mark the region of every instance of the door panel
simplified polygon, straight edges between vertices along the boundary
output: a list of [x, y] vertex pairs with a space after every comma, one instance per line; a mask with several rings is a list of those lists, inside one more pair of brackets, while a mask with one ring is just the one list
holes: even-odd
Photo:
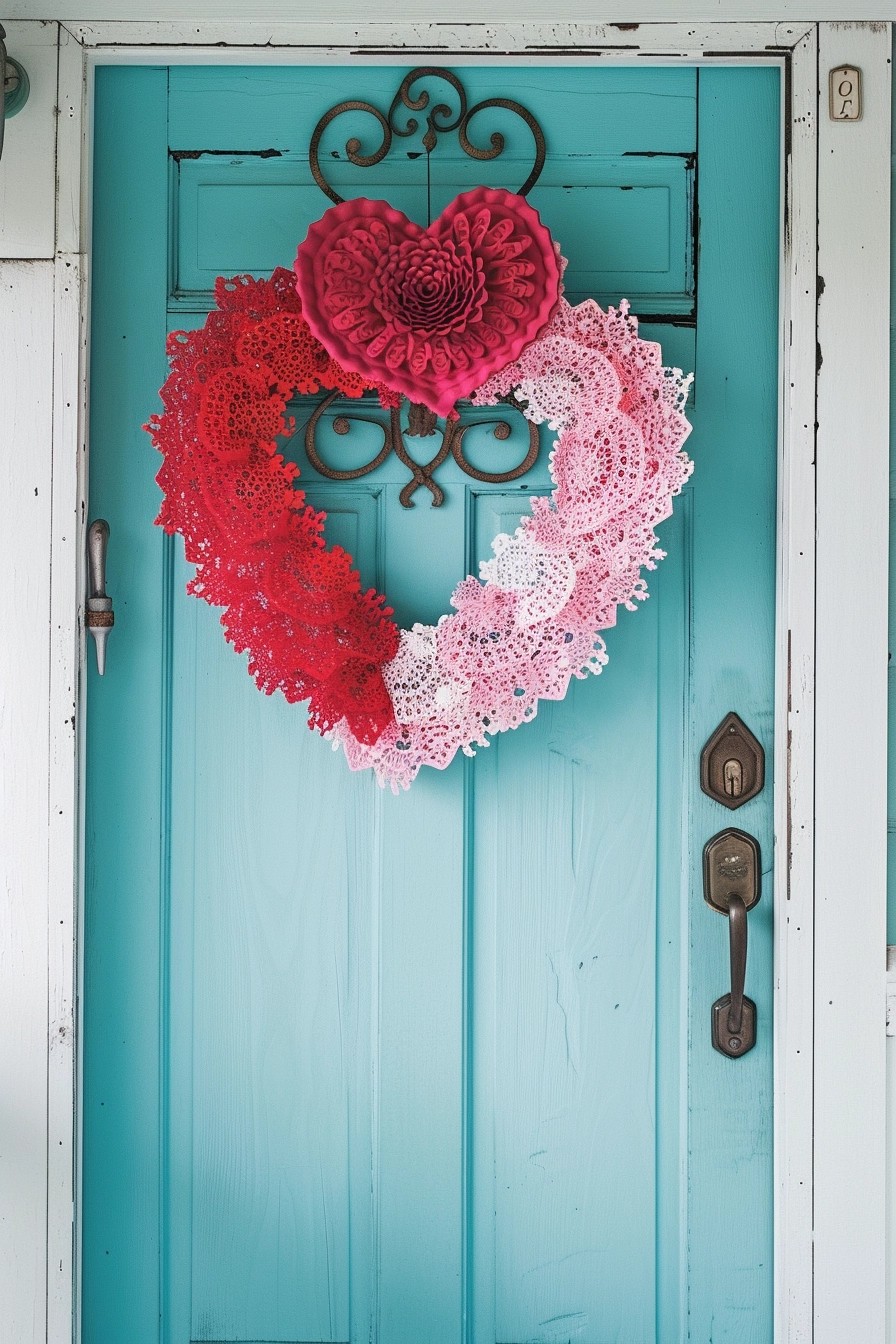
[[[697, 788], [699, 746], [733, 707], [772, 751], [779, 78], [771, 69], [463, 69], [469, 98], [516, 97], [541, 120], [549, 149], [544, 176], [530, 197], [569, 255], [568, 294], [614, 302], [627, 293], [669, 362], [698, 367], [691, 450], [698, 470], [660, 534], [669, 556], [650, 578], [651, 599], [607, 633], [610, 666], [471, 759], [422, 773], [406, 796], [384, 794], [305, 729], [301, 708], [259, 695], [208, 608], [188, 597], [181, 543], [154, 530], [156, 460], [142, 431], [165, 375], [164, 331], [201, 322], [216, 274], [291, 265], [298, 239], [328, 204], [309, 177], [306, 147], [317, 118], [343, 96], [388, 106], [405, 68], [98, 70], [90, 510], [112, 522], [108, 580], [118, 611], [105, 680], [90, 676], [85, 957], [83, 1336], [91, 1344], [319, 1344], [680, 1344], [766, 1344], [771, 1335], [771, 785], [734, 818], [763, 844], [765, 889], [751, 920], [747, 990], [759, 1005], [759, 1045], [736, 1064], [711, 1050], [709, 1006], [727, 987], [727, 929], [702, 901], [699, 857], [705, 840], [732, 819]], [[408, 474], [394, 459], [355, 483], [326, 482], [306, 462], [298, 434], [293, 445], [311, 503], [328, 511], [328, 536], [352, 552], [365, 582], [385, 589], [401, 623], [438, 618], [462, 574], [476, 571], [496, 531], [513, 531], [531, 495], [549, 490], [546, 432], [537, 466], [512, 486], [480, 486], [450, 462], [438, 473], [447, 502], [434, 510], [424, 489], [406, 511], [397, 498]], [[385, 196], [419, 220], [480, 180], [514, 187], [526, 177], [528, 145], [506, 125], [508, 157], [483, 166], [439, 147], [431, 162], [399, 152], [365, 174], [330, 156], [341, 190]], [[464, 448], [482, 467], [501, 470], [525, 456], [523, 424], [497, 445], [484, 412]], [[324, 455], [354, 466], [377, 452], [377, 429], [355, 425], [348, 436], [322, 435]]]

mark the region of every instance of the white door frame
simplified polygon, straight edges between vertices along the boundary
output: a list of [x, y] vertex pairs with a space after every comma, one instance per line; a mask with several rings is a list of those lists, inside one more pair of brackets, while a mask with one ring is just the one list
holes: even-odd
[[[785, 174], [782, 248], [775, 793], [776, 1344], [885, 1344], [885, 877], [889, 316], [890, 24], [656, 23], [629, 30], [619, 25], [494, 25], [267, 23], [223, 20], [9, 25], [10, 50], [29, 41], [58, 55], [55, 237], [44, 247], [47, 220], [37, 213], [1, 229], [0, 273], [5, 312], [0, 328], [0, 370], [33, 378], [33, 394], [12, 401], [0, 525], [14, 561], [0, 590], [0, 619], [9, 638], [0, 648], [0, 704], [26, 705], [32, 716], [9, 733], [3, 772], [50, 770], [46, 804], [24, 814], [17, 794], [0, 789], [0, 827], [15, 826], [19, 844], [0, 860], [13, 899], [10, 935], [0, 924], [0, 968], [20, 944], [28, 950], [20, 980], [0, 975], [0, 1068], [17, 1078], [29, 1041], [42, 1044], [46, 1171], [42, 1188], [17, 1187], [12, 1218], [0, 1222], [0, 1332], [25, 1344], [69, 1344], [77, 1308], [77, 1135], [77, 938], [82, 830], [77, 783], [84, 718], [83, 555], [86, 520], [86, 402], [93, 70], [97, 64], [409, 62], [429, 54], [456, 65], [501, 59], [521, 63], [765, 62], [782, 65], [790, 98], [782, 133]], [[864, 71], [864, 120], [844, 125], [827, 117], [827, 70], [848, 62]], [[47, 1257], [22, 1257], [21, 1237], [37, 1200], [44, 1199]], [[40, 1073], [30, 1064], [21, 1075], [21, 1107], [38, 1122]], [[11, 152], [53, 154], [39, 116]], [[0, 1162], [16, 1161], [17, 1130], [5, 1135], [0, 1115]], [[37, 413], [49, 440], [29, 458]], [[21, 506], [47, 488], [34, 517]], [[48, 571], [35, 588], [34, 567]]]

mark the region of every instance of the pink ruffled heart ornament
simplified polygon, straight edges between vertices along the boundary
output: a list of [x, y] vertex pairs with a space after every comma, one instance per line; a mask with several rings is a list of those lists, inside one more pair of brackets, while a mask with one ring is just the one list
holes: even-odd
[[560, 297], [561, 263], [550, 234], [533, 208], [519, 195], [482, 187], [459, 195], [426, 230], [384, 202], [363, 198], [335, 205], [310, 227], [295, 261], [296, 285], [305, 319], [314, 334], [334, 360], [368, 380], [381, 382], [442, 416], [517, 356], [546, 329]]

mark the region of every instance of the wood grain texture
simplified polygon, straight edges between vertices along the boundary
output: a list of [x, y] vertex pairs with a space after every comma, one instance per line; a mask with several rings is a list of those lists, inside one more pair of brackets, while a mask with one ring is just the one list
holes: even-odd
[[[609, 632], [611, 667], [478, 757], [420, 777], [407, 797], [384, 796], [303, 729], [301, 712], [258, 695], [206, 609], [186, 597], [179, 545], [152, 536], [152, 455], [133, 430], [153, 405], [165, 304], [164, 72], [102, 72], [97, 83], [107, 130], [98, 150], [98, 230], [110, 254], [97, 291], [95, 511], [118, 513], [127, 636], [118, 681], [95, 689], [87, 839], [114, 837], [89, 867], [86, 1086], [85, 1316], [94, 1344], [116, 1344], [122, 1319], [138, 1341], [155, 1327], [154, 1302], [173, 1336], [198, 1340], [380, 1340], [382, 1344], [530, 1344], [677, 1339], [689, 1320], [762, 1344], [770, 1318], [770, 1037], [740, 1066], [711, 1055], [708, 1006], [725, 986], [724, 930], [700, 899], [695, 862], [714, 819], [693, 800], [691, 762], [732, 695], [770, 746], [772, 681], [777, 72], [701, 73], [701, 142], [706, 158], [698, 362], [714, 388], [694, 411], [700, 475], [662, 536], [676, 555], [654, 579], [651, 602]], [[545, 458], [512, 490], [481, 490], [448, 463], [445, 508], [397, 503], [407, 473], [393, 461], [350, 488], [325, 484], [303, 465], [312, 499], [331, 511], [334, 536], [357, 555], [365, 583], [384, 583], [401, 621], [436, 618], [497, 527], [514, 527], [529, 495], [548, 487]], [[548, 128], [594, 143], [597, 183], [610, 146], [696, 148], [697, 78], [693, 70], [575, 71], [501, 76], [545, 105]], [[324, 72], [171, 71], [168, 140], [181, 150], [252, 131], [256, 148], [310, 124], [339, 94]], [[225, 156], [228, 174], [248, 173], [242, 226], [218, 238], [212, 211], [193, 235], [204, 266], [244, 235], [241, 269], [292, 260], [254, 252], [252, 156]], [[770, 893], [751, 944], [750, 989], [770, 1024]], [[740, 1274], [719, 1279], [716, 1247], [748, 1209]], [[745, 604], [743, 627], [719, 640], [732, 584]], [[354, 431], [335, 450], [364, 457], [375, 430]], [[710, 1134], [716, 1123], [744, 1141], [736, 1154]], [[183, 287], [171, 296], [168, 323], [183, 322]], [[487, 460], [489, 436], [476, 430], [469, 455]], [[744, 106], [765, 130], [751, 152]], [[735, 301], [741, 314], [726, 336], [722, 314]], [[365, 72], [392, 92], [396, 72]], [[769, 798], [750, 815], [766, 827]]]
[[[86, 760], [83, 1027], [86, 1042], [83, 1070], [83, 1234], [82, 1334], [85, 1340], [124, 1337], [136, 1344], [157, 1340], [157, 1315], [169, 1289], [158, 1220], [163, 1198], [159, 1167], [167, 1134], [159, 1119], [164, 1080], [159, 1056], [162, 902], [168, 859], [167, 837], [162, 834], [166, 805], [163, 770], [169, 733], [160, 731], [168, 677], [164, 616], [170, 546], [151, 522], [157, 507], [153, 454], [140, 427], [157, 403], [156, 389], [164, 378], [166, 238], [157, 228], [151, 202], [164, 206], [167, 191], [165, 71], [110, 71], [97, 81], [96, 156], [119, 164], [115, 186], [98, 187], [93, 215], [96, 266], [93, 287], [90, 509], [112, 523], [107, 576], [117, 619], [109, 650], [109, 672], [101, 681], [88, 661], [88, 747]], [[136, 1274], [126, 1268], [134, 1243], [143, 1247]]]
[[[187, 62], [233, 60], [233, 53], [212, 45], [236, 41], [251, 44], [238, 59], [266, 64], [279, 61], [295, 62], [297, 53], [288, 46], [298, 41], [319, 42], [321, 38], [353, 48], [365, 43], [369, 50], [397, 41], [421, 51], [438, 43], [474, 53], [489, 44], [492, 51], [513, 51], [518, 64], [529, 65], [542, 59], [525, 48], [536, 37], [540, 43], [560, 49], [577, 43], [618, 50], [621, 42], [636, 44], [639, 52], [700, 56], [704, 50], [739, 52], [750, 50], [761, 51], [765, 45], [792, 45], [800, 30], [787, 23], [768, 23], [764, 28], [746, 23], [645, 23], [637, 33], [622, 33], [613, 24], [531, 25], [526, 29], [509, 24], [428, 27], [424, 23], [412, 29], [386, 24], [334, 24], [328, 20], [326, 25], [303, 24], [290, 20], [257, 24], [244, 20], [186, 22], [173, 20], [161, 26], [151, 21], [131, 24], [78, 25], [79, 32], [90, 45], [106, 44], [101, 59], [158, 64], [161, 59]], [[789, 1006], [782, 1020], [789, 1055], [782, 1068], [786, 1084], [785, 1106], [790, 1112], [795, 1097], [799, 1101], [806, 1089], [794, 1081], [794, 1072], [801, 1064], [811, 1072], [811, 1034], [805, 1030], [801, 971], [795, 975], [792, 961], [782, 955], [778, 970], [783, 995]], [[782, 1234], [782, 1308], [785, 1320], [791, 1321], [795, 1305], [787, 1293], [787, 1284], [795, 1283], [801, 1310], [809, 1290], [808, 1277], [798, 1264], [794, 1270], [794, 1247], [798, 1241], [800, 1262], [806, 1261], [806, 1246], [811, 1255], [811, 1243], [804, 1236], [794, 1237], [792, 1228]], [[60, 139], [59, 177], [73, 202], [77, 184], [89, 182], [89, 165], [81, 163], [82, 142], [80, 128], [75, 136]], [[850, 266], [853, 221], [851, 203], [829, 212], [830, 227], [839, 229], [843, 247], [828, 260], [825, 270], [828, 279]], [[814, 228], [814, 208], [809, 204], [807, 217], [801, 213], [810, 196], [808, 179], [804, 176], [793, 183], [792, 236], [797, 247], [804, 249]], [[795, 108], [794, 143], [799, 139], [814, 147], [815, 68], [813, 55], [811, 72], [805, 72], [805, 98], [802, 112]], [[796, 793], [804, 797], [807, 784], [806, 763], [811, 761], [811, 736], [802, 730], [799, 716], [791, 719]], [[814, 401], [814, 330], [810, 360], [799, 357], [784, 388], [794, 385], [811, 412]], [[779, 1174], [781, 1185], [788, 1188], [789, 1197], [803, 1208], [811, 1193], [811, 1184], [804, 1171], [785, 1163]], [[793, 686], [796, 704], [800, 698], [804, 707], [810, 706], [812, 665], [814, 650], [810, 641], [798, 666], [795, 660]], [[10, 326], [33, 317], [32, 292], [22, 287], [8, 294], [5, 309]], [[7, 1311], [15, 1314], [30, 1296], [27, 1279], [4, 1285], [3, 1301]], [[62, 1230], [70, 1217], [71, 1194], [54, 1184], [55, 1209], [50, 1216]], [[19, 520], [18, 498], [9, 494], [3, 498], [4, 535], [10, 535]], [[792, 593], [793, 608], [801, 629], [805, 628], [808, 606], [804, 583], [795, 586]], [[781, 923], [782, 948], [797, 947], [807, 934], [808, 922], [801, 919], [798, 931]], [[50, 713], [50, 733], [60, 737], [63, 756], [69, 743], [68, 728], [54, 703]], [[6, 736], [10, 749], [6, 757], [19, 774], [19, 752], [30, 758], [32, 742]], [[843, 531], [843, 519], [835, 520], [826, 543], [832, 550], [853, 544]], [[60, 395], [77, 399], [79, 392], [74, 365], [69, 365], [66, 379], [60, 382]], [[802, 489], [798, 480], [793, 487], [794, 508], [801, 518], [806, 516], [811, 492]], [[68, 1145], [70, 1132], [65, 1110], [67, 1104], [63, 1098], [56, 1115], [60, 1123], [59, 1142]], [[302, 60], [329, 62], [335, 59], [331, 50], [323, 47], [304, 52]], [[68, 1338], [68, 1315], [64, 1304], [57, 1319], [58, 1330], [52, 1337], [61, 1340]], [[801, 344], [812, 326], [806, 319], [795, 320], [794, 335]], [[796, 429], [808, 418], [787, 397]], [[23, 640], [22, 649], [28, 653], [30, 630], [19, 625], [14, 641]], [[802, 558], [799, 538], [792, 535], [788, 543], [793, 559]], [[51, 161], [34, 158], [29, 171], [52, 170]], [[165, 41], [194, 45], [192, 50], [175, 47], [164, 53], [158, 44]], [[68, 881], [64, 853], [57, 860], [60, 884]], [[798, 847], [794, 854], [793, 872], [806, 872]], [[66, 96], [72, 101], [70, 86], [60, 91], [60, 104], [65, 114]], [[70, 900], [60, 889], [53, 903], [70, 907]], [[847, 1042], [841, 1067], [849, 1074], [850, 1049]], [[63, 500], [64, 488], [58, 492], [66, 510], [73, 506], [74, 496]], [[60, 837], [62, 848], [70, 852], [72, 836]], [[84, 82], [78, 54], [75, 84]], [[125, 42], [151, 44], [124, 49], [118, 44]], [[675, 356], [676, 361], [690, 367], [693, 359]], [[823, 161], [818, 167], [823, 178], [828, 171], [828, 165]], [[18, 1016], [7, 1023], [15, 1036]], [[54, 585], [62, 571], [62, 565], [54, 567]], [[38, 910], [28, 910], [29, 929]], [[664, 349], [669, 346], [670, 332], [663, 332]], [[829, 369], [834, 358], [828, 345], [827, 364]], [[31, 217], [31, 228], [40, 227], [42, 221]], [[59, 947], [57, 955], [66, 960], [65, 947]], [[795, 1145], [783, 1145], [785, 1158]], [[796, 1221], [804, 1225], [806, 1219], [798, 1212]], [[777, 16], [784, 7], [778, 4], [773, 11]], [[806, 957], [799, 957], [799, 966], [804, 967]], [[814, 41], [814, 25], [807, 41]], [[801, 891], [806, 892], [806, 880], [801, 881]], [[116, 15], [128, 12], [116, 6]], [[747, 16], [742, 6], [737, 16]], [[25, 200], [20, 194], [13, 205]], [[814, 531], [814, 515], [808, 533]], [[803, 1132], [797, 1115], [796, 1128]], [[779, 1117], [785, 1108], [778, 1106]], [[78, 88], [75, 101], [82, 95]], [[55, 1266], [64, 1275], [64, 1267]]]
[[[820, 31], [821, 68], [843, 61], [863, 67], [865, 84], [865, 119], [849, 126], [824, 119], [819, 124], [819, 155], [831, 169], [819, 183], [819, 275], [825, 279], [818, 310], [819, 380], [818, 389], [818, 630], [816, 771], [815, 1302], [817, 1344], [833, 1344], [849, 1331], [874, 1344], [885, 1337], [885, 1182], [885, 1040], [881, 1005], [885, 990], [886, 902], [886, 740], [883, 732], [887, 687], [888, 377], [890, 206], [888, 174], [890, 170], [891, 36], [887, 29], [833, 28]], [[844, 201], [863, 199], [863, 213], [852, 221], [849, 270], [830, 284], [824, 270], [844, 245], [835, 221]], [[863, 540], [837, 561], [825, 540], [842, 530]], [[847, 469], [846, 443], [861, 444], [862, 474]], [[851, 1057], [849, 1076], [842, 1064]]]
[[[807, 22], [842, 19], [844, 12], [839, 0], [752, 0], [751, 4], [725, 0], [715, 4], [704, 0], [690, 0], [681, 11], [668, 0], [641, 0], [632, 15], [644, 25], [678, 19], [685, 21], [745, 24], [752, 21]], [[123, 12], [107, 0], [94, 0], [87, 8], [67, 0], [59, 17], [67, 21], [120, 20], [125, 17], [139, 21], [180, 19], [180, 11], [168, 0], [153, 0], [152, 5], [130, 6]], [[585, 7], [580, 0], [565, 0], [555, 16], [558, 22], [605, 24], [623, 43], [630, 35], [619, 22], [620, 12], [606, 3], [594, 8]], [[482, 14], [473, 7], [438, 11], [417, 6], [412, 0], [406, 0], [394, 13], [395, 20], [440, 20], [447, 23], [478, 22]], [[217, 20], [240, 20], [245, 13], [231, 0], [197, 0], [193, 18], [213, 23]], [[495, 5], [491, 11], [495, 22], [518, 20], [543, 21], [544, 11], [530, 4], [518, 9], [506, 4]], [[886, 0], [874, 4], [864, 0], [849, 17], [854, 20], [888, 20], [896, 16]], [[261, 19], [274, 23], [291, 18], [294, 12], [281, 0], [267, 0]], [[356, 23], [365, 16], [356, 6], [341, 1], [334, 15]], [[10, 12], [21, 19], [30, 17], [27, 0], [14, 0]]]
[[818, 77], [817, 34], [813, 30], [795, 48], [791, 68], [791, 101], [784, 114], [790, 121], [784, 167], [785, 219], [782, 258], [780, 443], [778, 477], [779, 558], [778, 563], [775, 778], [779, 781], [775, 799], [775, 885], [787, 914], [775, 920], [775, 1110], [776, 1144], [775, 1227], [776, 1336], [785, 1344], [808, 1344], [812, 1337], [813, 1209], [813, 1118], [815, 751], [815, 399], [817, 279], [817, 179], [826, 166], [817, 162]]
[[4, 1082], [0, 1111], [0, 1299], [4, 1304], [4, 1328], [13, 1338], [41, 1341], [46, 1333], [47, 1099], [48, 1043], [47, 817], [49, 658], [50, 578], [48, 563], [51, 523], [53, 396], [53, 317], [54, 271], [53, 262], [0, 263], [0, 298], [4, 311], [19, 314], [16, 324], [0, 323], [0, 364], [10, 393], [6, 405], [5, 451], [0, 462], [0, 498], [8, 502], [3, 543], [6, 556], [23, 558], [13, 581], [0, 586], [0, 623], [11, 636], [0, 645], [0, 719], [3, 741], [3, 767], [0, 771], [0, 975], [0, 1068]]
[[76, 936], [79, 920], [81, 800], [79, 794], [79, 748], [84, 724], [80, 715], [81, 589], [86, 513], [86, 397], [72, 395], [72, 387], [85, 384], [87, 359], [86, 306], [86, 267], [80, 254], [59, 253], [54, 264], [54, 396], [50, 642], [49, 691], [53, 715], [62, 726], [50, 736], [49, 804], [48, 997], [47, 1153], [47, 1251], [48, 1273], [47, 1338], [54, 1340], [70, 1327], [74, 1304], [73, 1276], [76, 1252], [74, 1219], [76, 1160], [72, 1129], [77, 1102], [76, 1051], [76, 1013], [77, 987]]
[[[695, 457], [691, 607], [693, 664], [688, 687], [689, 754], [695, 762], [703, 743], [730, 708], [736, 707], [771, 756], [774, 740], [774, 624], [778, 249], [779, 176], [775, 170], [780, 132], [778, 71], [731, 72], [700, 70], [701, 257], [697, 360], [701, 386], [692, 447]], [[690, 1329], [697, 1339], [711, 1339], [722, 1307], [728, 1314], [730, 1336], [739, 1344], [772, 1335], [772, 1193], [760, 1175], [772, 1162], [772, 1044], [773, 802], [769, 788], [732, 815], [700, 792], [694, 772], [684, 797], [690, 829], [688, 1176], [689, 1197]], [[735, 1066], [711, 1048], [707, 1006], [728, 988], [726, 923], [702, 899], [701, 850], [712, 834], [732, 823], [757, 837], [763, 854], [762, 900], [750, 917], [747, 993], [756, 1001], [761, 1030], [756, 1048]], [[725, 1245], [728, 1270], [721, 1292], [715, 1267], [719, 1245]], [[747, 222], [754, 210], [761, 224], [750, 228]]]
[[[561, 705], [545, 705], [525, 730], [497, 740], [476, 769], [474, 814], [472, 1087], [476, 1214], [473, 1221], [476, 1338], [506, 1341], [653, 1337], [656, 1307], [654, 1237], [656, 1209], [655, 1019], [657, 818], [654, 787], [658, 747], [657, 682], [642, 669], [657, 666], [657, 603], [624, 615], [611, 635], [611, 663], [598, 680], [574, 685]], [[477, 550], [495, 531], [513, 527], [519, 512], [507, 496], [481, 497], [476, 530]]]

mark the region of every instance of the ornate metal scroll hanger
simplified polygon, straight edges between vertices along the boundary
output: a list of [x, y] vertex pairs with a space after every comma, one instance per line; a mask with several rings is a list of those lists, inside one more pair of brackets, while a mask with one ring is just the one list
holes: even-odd
[[[317, 185], [336, 204], [344, 200], [327, 181], [320, 165], [320, 145], [324, 132], [333, 121], [347, 112], [361, 112], [375, 119], [382, 134], [381, 144], [370, 153], [362, 153], [362, 141], [354, 135], [345, 142], [345, 157], [356, 167], [367, 168], [378, 165], [390, 152], [394, 137], [407, 138], [414, 136], [420, 129], [418, 119], [410, 115], [403, 127], [396, 120], [403, 108], [410, 112], [426, 112], [426, 128], [421, 141], [428, 156], [436, 149], [439, 135], [457, 132], [461, 148], [468, 157], [481, 161], [494, 160], [505, 151], [505, 137], [497, 130], [490, 135], [488, 148], [475, 145], [469, 135], [470, 123], [477, 114], [491, 108], [500, 108], [511, 112], [522, 119], [532, 132], [535, 146], [535, 162], [518, 195], [526, 196], [541, 175], [546, 155], [545, 139], [538, 121], [526, 108], [514, 100], [498, 97], [483, 100], [468, 109], [464, 87], [454, 72], [438, 67], [417, 67], [404, 78], [386, 116], [372, 104], [358, 100], [348, 100], [334, 106], [321, 117], [312, 135], [309, 150], [311, 172]], [[458, 98], [459, 110], [454, 115], [449, 105], [439, 102], [430, 107], [430, 94], [423, 88], [415, 98], [410, 91], [416, 83], [432, 79], [442, 80], [453, 88]]]
[[[505, 150], [505, 136], [497, 130], [491, 133], [487, 146], [476, 145], [469, 134], [472, 118], [489, 109], [503, 109], [521, 118], [533, 135], [535, 153], [533, 167], [517, 194], [526, 196], [537, 181], [545, 164], [546, 150], [544, 135], [536, 118], [517, 101], [501, 97], [487, 98], [469, 107], [465, 89], [455, 73], [440, 67], [416, 67], [403, 79], [386, 115], [365, 100], [346, 100], [329, 109], [316, 124], [309, 146], [309, 163], [315, 182], [330, 200], [337, 204], [344, 200], [327, 180], [320, 163], [320, 146], [327, 127], [345, 113], [360, 112], [373, 118], [382, 139], [369, 153], [356, 135], [345, 142], [345, 158], [360, 169], [374, 167], [386, 159], [396, 137], [406, 139], [419, 134], [421, 122], [412, 113], [425, 113], [426, 128], [421, 137], [428, 162], [442, 135], [456, 133], [461, 148], [468, 157], [480, 161], [496, 160]], [[539, 428], [526, 420], [529, 447], [523, 460], [510, 471], [490, 473], [474, 468], [464, 456], [463, 439], [470, 426], [459, 420], [445, 422], [440, 447], [427, 463], [419, 463], [408, 453], [404, 437], [431, 437], [437, 433], [437, 418], [420, 404], [409, 405], [407, 429], [402, 428], [400, 408], [377, 414], [342, 413], [332, 421], [337, 435], [348, 435], [353, 422], [374, 423], [383, 433], [383, 447], [367, 464], [349, 471], [333, 468], [322, 458], [317, 442], [318, 425], [340, 395], [332, 392], [317, 407], [306, 426], [305, 445], [308, 459], [320, 474], [332, 480], [355, 480], [379, 468], [393, 451], [412, 476], [399, 495], [403, 507], [413, 507], [413, 495], [420, 486], [430, 490], [433, 508], [442, 505], [445, 494], [432, 475], [450, 456], [468, 476], [485, 483], [505, 483], [520, 478], [536, 463], [539, 450]], [[457, 98], [457, 111], [444, 102], [432, 102], [428, 91], [420, 85], [438, 79], [450, 86]], [[476, 423], [490, 426], [497, 440], [506, 440], [511, 434], [511, 424], [504, 418]], [[463, 402], [457, 408], [463, 416]]]

